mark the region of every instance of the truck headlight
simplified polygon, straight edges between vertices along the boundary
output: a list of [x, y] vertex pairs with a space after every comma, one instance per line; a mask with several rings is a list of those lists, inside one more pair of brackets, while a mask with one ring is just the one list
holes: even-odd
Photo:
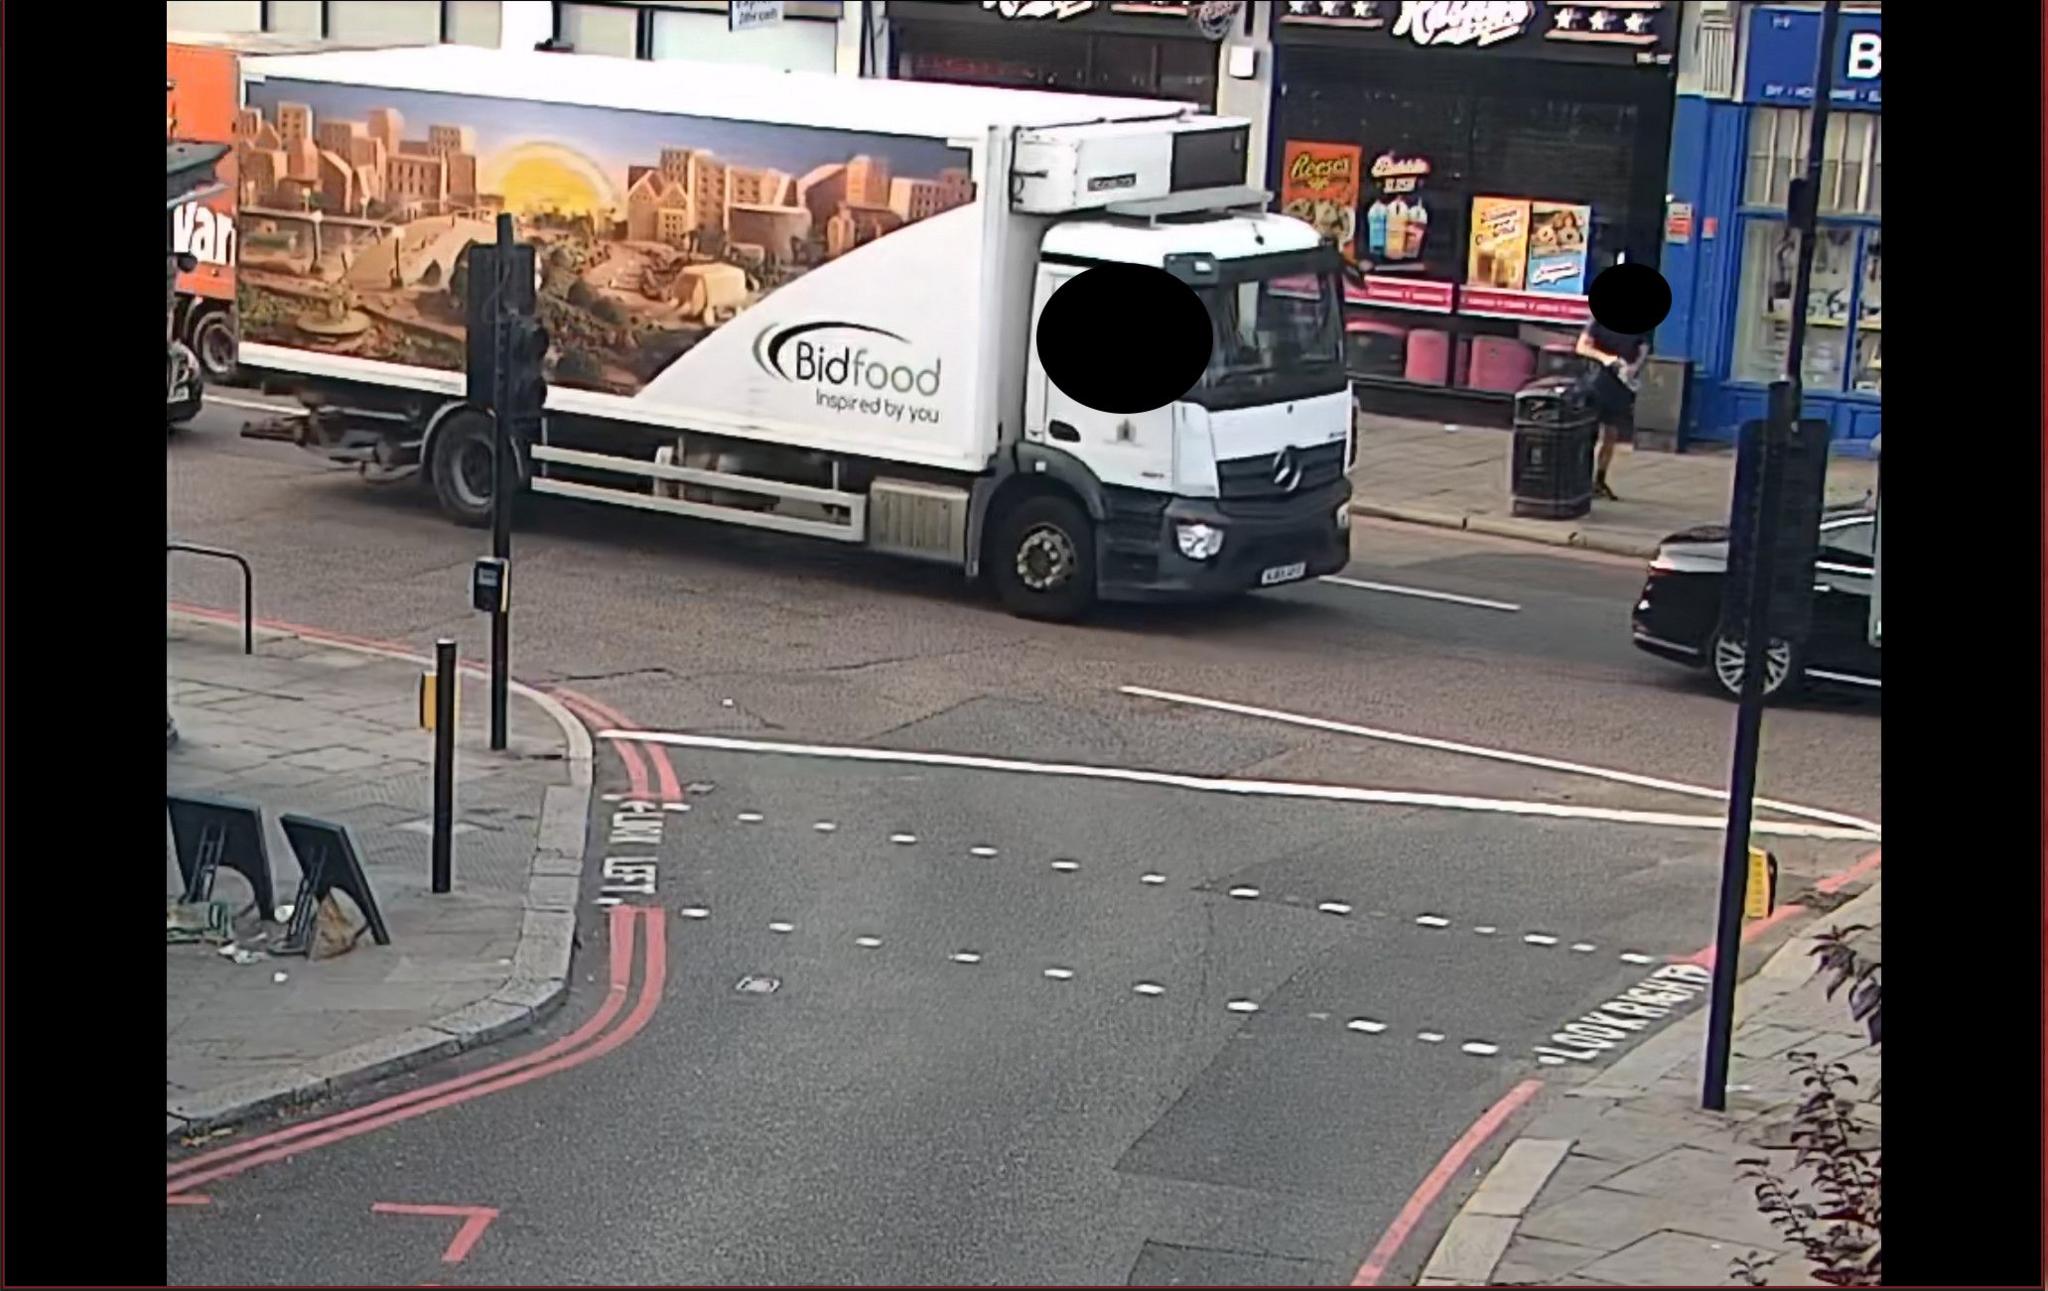
[[1223, 547], [1225, 534], [1222, 529], [1200, 522], [1176, 525], [1176, 538], [1179, 551], [1186, 558], [1196, 560], [1207, 560], [1219, 554]]

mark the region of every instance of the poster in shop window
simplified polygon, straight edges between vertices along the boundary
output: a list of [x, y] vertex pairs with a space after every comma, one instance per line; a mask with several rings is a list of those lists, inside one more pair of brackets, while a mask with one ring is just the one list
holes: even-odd
[[1481, 196], [1473, 199], [1467, 285], [1475, 287], [1517, 291], [1525, 290], [1532, 203], [1526, 199]]
[[1591, 216], [1591, 206], [1541, 201], [1531, 203], [1527, 287], [1533, 293], [1578, 296], [1586, 293]]
[[1285, 145], [1281, 199], [1283, 213], [1312, 225], [1323, 238], [1334, 243], [1348, 261], [1356, 261], [1356, 237], [1361, 178], [1362, 151], [1358, 146], [1291, 140]]

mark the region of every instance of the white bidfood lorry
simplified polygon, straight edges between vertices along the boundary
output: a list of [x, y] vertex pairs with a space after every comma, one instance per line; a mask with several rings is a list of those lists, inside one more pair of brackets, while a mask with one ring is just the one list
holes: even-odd
[[[490, 506], [490, 420], [463, 398], [467, 247], [492, 240], [500, 211], [537, 247], [540, 314], [551, 335], [546, 416], [536, 440], [519, 445], [520, 480], [534, 492], [802, 534], [950, 564], [991, 581], [1014, 613], [1067, 620], [1096, 601], [1216, 597], [1330, 573], [1347, 563], [1353, 411], [1342, 361], [1338, 261], [1308, 224], [1264, 211], [1265, 193], [1245, 187], [1247, 124], [1167, 103], [447, 46], [245, 59], [238, 121], [241, 363], [268, 388], [295, 391], [308, 414], [268, 431], [385, 479], [420, 474], [452, 517], [481, 524]], [[1037, 353], [1036, 320], [1055, 290], [1095, 265], [1152, 265], [1186, 281], [1211, 312], [1216, 338], [1206, 372], [1177, 402], [1119, 415], [1081, 405], [1049, 380]], [[1132, 362], [1146, 361], [1147, 316], [1132, 314]]]

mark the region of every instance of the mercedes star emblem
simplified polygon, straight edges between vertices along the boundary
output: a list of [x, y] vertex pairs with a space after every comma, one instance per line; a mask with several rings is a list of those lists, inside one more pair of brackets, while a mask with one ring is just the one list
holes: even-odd
[[1285, 448], [1274, 456], [1271, 474], [1272, 481], [1281, 491], [1290, 493], [1299, 488], [1304, 472], [1292, 448]]

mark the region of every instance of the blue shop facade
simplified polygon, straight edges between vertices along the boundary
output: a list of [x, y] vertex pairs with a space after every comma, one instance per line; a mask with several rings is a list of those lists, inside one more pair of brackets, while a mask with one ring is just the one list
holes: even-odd
[[[1691, 367], [1684, 435], [1691, 440], [1732, 442], [1744, 421], [1763, 417], [1768, 383], [1783, 372], [1797, 259], [1785, 218], [1790, 180], [1805, 171], [1821, 24], [1818, 6], [1753, 5], [1743, 15], [1732, 98], [1682, 93], [1676, 103], [1661, 266], [1673, 289], [1673, 309], [1654, 339], [1657, 354], [1688, 359]], [[1836, 453], [1865, 454], [1881, 428], [1881, 13], [1872, 6], [1842, 12], [1833, 51], [1831, 92], [1803, 367], [1806, 415], [1830, 419]]]

